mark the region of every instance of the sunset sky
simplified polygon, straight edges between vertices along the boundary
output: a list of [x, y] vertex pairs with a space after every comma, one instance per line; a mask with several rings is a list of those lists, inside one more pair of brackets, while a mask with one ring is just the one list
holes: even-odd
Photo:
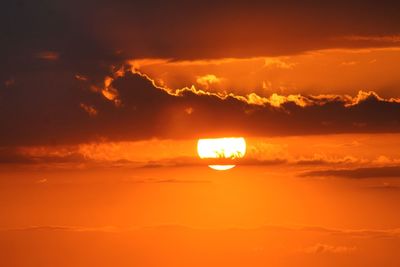
[[[400, 4], [393, 1], [198, 1], [46, 0], [36, 1], [17, 0], [3, 3], [1, 10], [0, 75], [0, 266], [66, 266], [298, 266], [400, 266]], [[229, 170], [219, 171], [206, 166], [231, 166]], [[198, 141], [207, 139], [218, 140], [205, 142], [201, 149]]]

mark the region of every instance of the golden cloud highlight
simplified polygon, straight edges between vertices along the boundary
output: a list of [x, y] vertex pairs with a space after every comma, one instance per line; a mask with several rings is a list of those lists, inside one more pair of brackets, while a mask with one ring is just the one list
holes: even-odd
[[114, 71], [112, 77], [107, 76], [104, 81], [104, 89], [101, 91], [104, 97], [116, 103], [117, 105], [121, 103], [117, 90], [111, 86], [115, 78], [122, 77], [128, 72], [141, 76], [151, 82], [155, 88], [162, 90], [171, 95], [176, 96], [181, 96], [188, 92], [198, 95], [203, 95], [214, 96], [223, 99], [230, 97], [251, 105], [265, 106], [269, 106], [277, 108], [281, 108], [288, 103], [292, 103], [300, 107], [305, 107], [317, 105], [321, 106], [327, 103], [338, 101], [343, 102], [346, 107], [350, 107], [358, 104], [372, 97], [380, 101], [394, 103], [400, 103], [400, 98], [391, 98], [387, 99], [380, 97], [375, 91], [366, 91], [360, 90], [356, 96], [328, 94], [314, 95], [305, 96], [300, 94], [281, 95], [277, 93], [273, 93], [268, 97], [263, 97], [256, 93], [251, 93], [243, 95], [239, 95], [225, 92], [211, 92], [207, 91], [211, 84], [216, 84], [221, 82], [221, 79], [211, 73], [197, 78], [197, 83], [204, 86], [206, 90], [196, 88], [195, 85], [178, 89], [169, 88], [164, 84], [159, 83], [148, 75], [142, 72], [137, 68], [144, 64], [156, 64], [159, 62], [165, 62], [167, 61], [145, 59], [144, 61], [132, 60], [126, 62], [128, 68], [119, 68]]
[[208, 89], [214, 84], [220, 84], [222, 79], [217, 77], [217, 76], [212, 74], [208, 74], [203, 76], [198, 76], [196, 80], [197, 83], [202, 86], [206, 89]]

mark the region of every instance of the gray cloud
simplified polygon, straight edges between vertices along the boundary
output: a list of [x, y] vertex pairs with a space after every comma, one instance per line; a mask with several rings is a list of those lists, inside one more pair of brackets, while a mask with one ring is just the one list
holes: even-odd
[[[285, 102], [278, 108], [268, 104], [260, 105], [249, 104], [231, 95], [223, 99], [213, 95], [199, 94], [188, 89], [181, 91], [179, 96], [170, 95], [163, 90], [155, 87], [150, 80], [137, 74], [128, 74], [115, 80], [111, 86], [117, 90], [120, 101], [118, 107], [99, 92], [93, 91], [87, 82], [75, 79], [75, 74], [58, 72], [37, 72], [18, 78], [12, 88], [0, 90], [1, 123], [0, 146], [26, 145], [71, 144], [100, 140], [108, 140], [117, 141], [146, 139], [154, 137], [161, 138], [198, 138], [204, 136], [223, 136], [230, 135], [259, 136], [353, 133], [400, 132], [400, 103], [383, 99], [372, 93], [366, 95], [350, 106], [347, 100], [336, 97], [324, 100], [309, 98], [307, 106], [301, 106], [293, 102]], [[96, 110], [96, 115], [92, 116], [82, 109], [82, 103]], [[356, 127], [354, 122], [363, 122], [365, 127]], [[189, 114], [185, 111], [190, 107], [194, 111]]]
[[400, 166], [387, 166], [383, 167], [371, 167], [367, 168], [345, 169], [333, 169], [313, 171], [306, 172], [300, 175], [302, 177], [339, 177], [355, 179], [378, 178], [400, 178]]

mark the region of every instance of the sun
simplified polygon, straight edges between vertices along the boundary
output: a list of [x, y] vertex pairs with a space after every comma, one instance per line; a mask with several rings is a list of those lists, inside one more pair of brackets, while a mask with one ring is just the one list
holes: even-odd
[[213, 164], [207, 165], [211, 168], [217, 170], [227, 170], [231, 169], [236, 166], [233, 162], [238, 159], [243, 158], [246, 152], [246, 140], [242, 137], [230, 137], [228, 138], [200, 139], [198, 140], [197, 147], [197, 151], [200, 158], [208, 160], [212, 163], [225, 163], [223, 164]]

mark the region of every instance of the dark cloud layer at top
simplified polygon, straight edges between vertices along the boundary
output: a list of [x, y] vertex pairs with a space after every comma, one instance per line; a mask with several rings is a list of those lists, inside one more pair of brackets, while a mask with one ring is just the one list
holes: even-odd
[[[375, 37], [399, 34], [400, 21], [398, 17], [400, 4], [393, 1], [289, 1], [142, 1], [61, 1], [41, 0], [36, 2], [19, 0], [3, 4], [0, 18], [2, 33], [1, 52], [9, 65], [16, 60], [27, 63], [32, 63], [26, 58], [41, 51], [58, 51], [62, 59], [70, 61], [70, 66], [79, 61], [74, 67], [87, 68], [90, 61], [113, 61], [121, 57], [134, 58], [152, 57], [181, 59], [261, 56], [291, 54], [309, 50], [338, 47], [395, 46], [390, 39], [380, 39]], [[351, 36], [360, 36], [363, 38], [351, 38]], [[123, 54], [115, 54], [116, 50]]]
[[128, 59], [147, 58], [194, 59], [236, 57], [249, 57], [292, 54], [316, 49], [346, 47], [385, 47], [398, 45], [397, 39], [389, 37], [399, 35], [400, 20], [398, 18], [400, 4], [390, 1], [335, 1], [331, 3], [324, 1], [250, 1], [159, 1], [79, 1], [47, 0], [35, 1], [17, 0], [3, 3], [0, 13], [0, 27], [2, 34], [0, 38], [0, 80], [2, 84], [12, 81], [15, 76], [43, 69], [70, 71], [90, 76], [94, 79], [101, 80], [108, 71], [109, 66], [119, 64]]
[[400, 10], [400, 5], [391, 1], [335, 1], [330, 3], [325, 1], [289, 1], [179, 1], [102, 1], [88, 4], [68, 4], [70, 10], [79, 9], [78, 21], [87, 27], [99, 42], [121, 50], [131, 57], [148, 57], [186, 59], [260, 56], [290, 54], [310, 50], [337, 47], [360, 47], [394, 45], [388, 40], [358, 39], [344, 38], [351, 36], [374, 36], [398, 34], [400, 23], [397, 15]]

